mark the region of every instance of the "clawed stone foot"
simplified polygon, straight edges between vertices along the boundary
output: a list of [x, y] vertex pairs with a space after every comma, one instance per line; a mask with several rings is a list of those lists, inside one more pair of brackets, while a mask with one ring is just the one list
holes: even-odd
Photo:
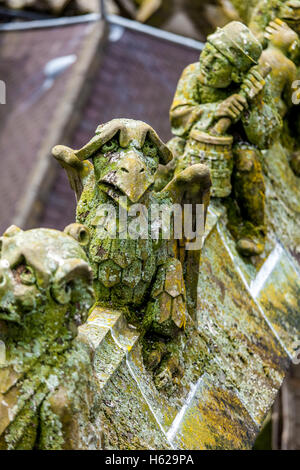
[[181, 386], [181, 379], [183, 375], [183, 368], [180, 366], [178, 358], [172, 357], [162, 362], [155, 375], [154, 382], [157, 389], [160, 390], [167, 389], [174, 386]]
[[168, 349], [168, 343], [163, 340], [158, 340], [152, 344], [150, 352], [148, 349], [149, 343], [144, 345], [144, 359], [147, 369], [152, 371], [156, 388], [160, 390], [171, 388], [175, 386], [180, 386], [180, 380], [183, 375], [184, 371], [180, 364], [179, 360], [176, 354]]

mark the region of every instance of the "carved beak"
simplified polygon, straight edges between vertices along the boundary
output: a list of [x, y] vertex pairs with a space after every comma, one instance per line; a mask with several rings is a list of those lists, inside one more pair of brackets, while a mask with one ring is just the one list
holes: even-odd
[[117, 169], [110, 172], [105, 175], [100, 179], [99, 183], [105, 183], [109, 185], [113, 185], [124, 193], [132, 203], [137, 203], [142, 196], [154, 181], [154, 177], [136, 152], [132, 151], [126, 154], [125, 158], [120, 159], [117, 165]]

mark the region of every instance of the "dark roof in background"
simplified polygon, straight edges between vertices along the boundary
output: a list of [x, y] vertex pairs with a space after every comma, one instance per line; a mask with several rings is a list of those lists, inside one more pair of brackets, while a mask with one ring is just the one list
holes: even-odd
[[[110, 39], [105, 48], [101, 65], [95, 75], [90, 95], [82, 114], [80, 124], [74, 133], [70, 143], [73, 148], [78, 148], [85, 144], [93, 135], [97, 126], [114, 118], [123, 117], [144, 120], [154, 127], [163, 140], [167, 141], [171, 137], [170, 126], [168, 119], [169, 110], [173, 97], [177, 82], [184, 67], [197, 60], [199, 55], [198, 51], [134, 31], [130, 31], [116, 26], [111, 29]], [[57, 179], [46, 202], [43, 213], [38, 223], [41, 226], [63, 229], [67, 224], [75, 220], [75, 199], [63, 170], [59, 170]]]
[[28, 21], [36, 19], [42, 19], [46, 17], [44, 14], [32, 11], [14, 10], [4, 7], [1, 2], [0, 5], [0, 24], [2, 23], [6, 23], [18, 21]]
[[55, 108], [64, 95], [65, 86], [72, 67], [60, 72], [52, 81], [45, 73], [45, 67], [51, 60], [76, 54], [83, 40], [90, 29], [90, 24], [73, 25], [75, 26], [3, 33], [0, 34], [0, 78], [6, 83], [7, 105], [0, 105], [0, 119], [1, 123], [0, 134], [1, 173], [0, 188], [0, 228], [1, 232], [11, 223], [15, 215], [17, 206], [23, 195], [29, 176], [33, 170], [36, 163], [38, 151], [46, 137]]

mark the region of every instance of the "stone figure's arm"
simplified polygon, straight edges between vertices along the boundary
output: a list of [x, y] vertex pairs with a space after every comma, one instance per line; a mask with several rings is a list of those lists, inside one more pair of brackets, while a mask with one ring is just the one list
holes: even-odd
[[[263, 67], [255, 66], [250, 69], [244, 78], [239, 93], [230, 96], [219, 105], [215, 113], [215, 117], [220, 119], [209, 129], [209, 133], [213, 135], [224, 135], [227, 131], [231, 124], [238, 122], [240, 119], [245, 123], [245, 115], [244, 110], [248, 110], [247, 114], [251, 115], [251, 109], [257, 111], [257, 108], [262, 102], [263, 91], [265, 86], [265, 79], [272, 69], [267, 63]], [[255, 127], [259, 127], [256, 121]]]
[[88, 159], [92, 157], [101, 147], [103, 144], [103, 138], [97, 134], [84, 146], [78, 150], [74, 150], [66, 146], [60, 145], [55, 146], [52, 150], [52, 154], [54, 157], [66, 171], [68, 176], [71, 188], [74, 190], [77, 200], [79, 200], [82, 193], [85, 182], [93, 170], [93, 165]]
[[199, 72], [199, 63], [188, 65], [187, 67], [183, 72], [178, 84], [170, 112], [170, 119], [173, 134], [180, 137], [185, 137], [188, 133], [193, 125], [198, 121], [203, 112], [203, 106], [205, 109], [205, 105], [201, 105], [198, 93], [197, 75]]

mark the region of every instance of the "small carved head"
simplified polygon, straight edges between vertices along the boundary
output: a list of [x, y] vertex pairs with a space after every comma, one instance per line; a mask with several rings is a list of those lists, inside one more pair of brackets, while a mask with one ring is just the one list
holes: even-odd
[[0, 239], [0, 320], [18, 325], [30, 329], [33, 324], [45, 331], [46, 328], [59, 330], [60, 326], [67, 324], [69, 329], [76, 331], [76, 327], [84, 322], [88, 311], [93, 301], [92, 276], [85, 253], [80, 245], [84, 245], [88, 238], [88, 230], [76, 223], [66, 228], [65, 233], [48, 229], [36, 229], [23, 231], [15, 226], [11, 226]]
[[242, 81], [243, 75], [253, 66], [257, 64], [262, 51], [261, 45], [252, 33], [247, 26], [237, 21], [232, 21], [222, 28], [217, 28], [216, 32], [208, 36], [206, 44], [200, 56], [200, 62], [201, 68], [199, 78], [200, 82], [208, 86], [216, 88], [227, 88], [233, 81], [238, 83]]
[[104, 192], [113, 191], [127, 196], [132, 203], [138, 202], [143, 195], [154, 182], [154, 176], [158, 168], [159, 163], [167, 163], [171, 158], [171, 154], [167, 147], [163, 144], [154, 130], [147, 124], [143, 122], [126, 119], [116, 119], [103, 125], [99, 126], [95, 135], [101, 139], [101, 145], [93, 157], [96, 182]]

